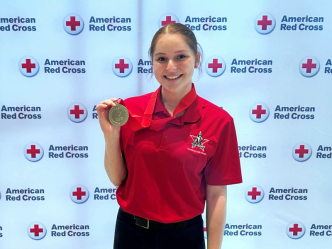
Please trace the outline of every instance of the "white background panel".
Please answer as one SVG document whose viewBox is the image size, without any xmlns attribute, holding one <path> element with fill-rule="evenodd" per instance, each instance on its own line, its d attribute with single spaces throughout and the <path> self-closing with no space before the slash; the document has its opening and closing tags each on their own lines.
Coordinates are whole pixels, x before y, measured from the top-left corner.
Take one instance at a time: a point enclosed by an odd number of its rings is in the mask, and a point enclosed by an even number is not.
<svg viewBox="0 0 332 249">
<path fill-rule="evenodd" d="M 36 32 L 0 31 L 0 112 L 8 114 L 21 113 L 1 111 L 3 107 L 41 106 L 41 112 L 22 112 L 26 114 L 41 114 L 42 119 L 0 119 L 0 236 L 0 248 L 111 248 L 113 243 L 114 228 L 118 206 L 116 200 L 94 200 L 95 188 L 115 188 L 109 180 L 103 166 L 104 142 L 97 118 L 93 120 L 93 109 L 100 101 L 113 97 L 127 98 L 155 91 L 160 84 L 149 74 L 138 73 L 139 60 L 149 61 L 148 51 L 153 35 L 158 29 L 158 21 L 163 14 L 172 13 L 184 24 L 187 17 L 227 17 L 227 23 L 191 23 L 196 26 L 201 24 L 201 29 L 194 32 L 203 50 L 202 71 L 200 75 L 196 72 L 193 79 L 198 95 L 222 107 L 234 117 L 239 146 L 267 146 L 267 151 L 249 151 L 249 153 L 267 153 L 265 158 L 241 158 L 243 184 L 228 186 L 227 225 L 262 225 L 262 230 L 246 230 L 246 232 L 261 232 L 261 236 L 224 236 L 223 248 L 287 248 L 326 248 L 330 245 L 329 236 L 310 236 L 311 225 L 332 225 L 330 211 L 332 206 L 330 177 L 332 173 L 330 158 L 316 158 L 318 146 L 331 146 L 331 76 L 325 72 L 326 63 L 332 56 L 329 51 L 332 27 L 330 16 L 331 3 L 327 0 L 322 1 L 302 0 L 272 2 L 267 0 L 251 1 L 234 0 L 182 1 L 154 1 L 150 0 L 134 1 L 23 1 L 3 2 L 0 12 L 0 18 L 30 17 L 36 19 Z M 284 15 L 291 17 L 324 17 L 324 23 L 305 23 L 324 26 L 322 31 L 280 31 L 281 21 Z M 131 18 L 131 23 L 118 24 L 131 27 L 131 31 L 89 31 L 89 21 L 92 16 L 96 18 L 116 17 Z M 272 60 L 272 73 L 231 73 L 232 60 Z M 85 66 L 68 66 L 85 68 L 86 73 L 44 73 L 45 59 L 54 60 L 85 60 Z M 49 158 L 49 146 L 88 146 L 88 158 Z M 44 189 L 45 201 L 6 201 L 7 188 L 14 189 Z M 59 225 L 89 225 L 89 236 L 73 237 L 51 237 L 52 224 Z M 300 114 L 313 114 L 315 119 L 274 119 L 277 105 L 281 107 L 315 107 L 315 112 L 296 112 Z M 270 189 L 308 189 L 308 193 L 291 195 L 307 195 L 306 200 L 269 200 Z M 262 35 L 255 30 L 254 21 L 260 13 L 271 13 L 277 22 L 275 28 L 270 34 Z M 79 14 L 84 21 L 84 29 L 79 35 L 70 35 L 63 29 L 63 18 L 70 13 Z M 307 56 L 314 56 L 320 61 L 320 71 L 314 77 L 304 77 L 299 72 L 300 61 Z M 33 56 L 39 63 L 39 73 L 33 77 L 25 77 L 19 72 L 18 64 L 23 56 Z M 117 77 L 112 70 L 112 61 L 119 56 L 126 56 L 131 62 L 134 70 L 126 77 Z M 205 71 L 205 65 L 211 56 L 220 56 L 226 63 L 226 70 L 220 77 L 211 77 Z M 256 102 L 266 103 L 270 111 L 269 119 L 261 123 L 255 123 L 249 117 L 249 108 Z M 87 108 L 88 115 L 84 122 L 74 123 L 67 117 L 67 108 L 73 102 L 79 102 Z M 24 157 L 23 150 L 27 143 L 38 142 L 44 148 L 44 156 L 39 162 L 30 162 Z M 292 156 L 292 149 L 298 142 L 307 142 L 312 148 L 311 158 L 304 162 L 297 162 Z M 82 204 L 76 204 L 69 198 L 69 190 L 76 185 L 84 185 L 90 192 L 89 200 Z M 27 234 L 28 225 L 33 222 L 42 222 L 48 230 L 46 237 L 39 241 L 31 239 Z M 260 185 L 266 194 L 261 202 L 252 205 L 245 198 L 245 190 L 252 185 Z M 306 232 L 301 239 L 290 239 L 285 232 L 287 227 L 293 220 L 305 224 Z M 214 25 L 226 25 L 228 29 L 221 31 L 206 31 L 202 29 L 203 24 Z"/>
</svg>

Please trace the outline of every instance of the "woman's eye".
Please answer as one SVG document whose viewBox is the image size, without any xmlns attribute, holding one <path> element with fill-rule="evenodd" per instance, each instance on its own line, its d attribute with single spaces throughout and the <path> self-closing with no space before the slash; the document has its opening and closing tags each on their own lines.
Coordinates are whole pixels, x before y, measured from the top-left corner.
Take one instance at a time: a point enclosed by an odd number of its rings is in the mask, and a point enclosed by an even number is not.
<svg viewBox="0 0 332 249">
<path fill-rule="evenodd" d="M 157 61 L 165 61 L 167 59 L 163 57 L 159 57 L 158 59 L 157 57 Z"/>
<path fill-rule="evenodd" d="M 183 59 L 187 57 L 184 55 L 180 55 L 179 54 L 178 59 Z"/>
</svg>

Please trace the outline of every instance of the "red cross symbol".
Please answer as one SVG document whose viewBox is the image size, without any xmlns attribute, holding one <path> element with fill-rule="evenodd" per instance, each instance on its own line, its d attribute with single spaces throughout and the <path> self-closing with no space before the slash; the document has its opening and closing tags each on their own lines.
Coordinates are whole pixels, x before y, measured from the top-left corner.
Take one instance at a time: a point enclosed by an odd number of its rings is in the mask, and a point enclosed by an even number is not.
<svg viewBox="0 0 332 249">
<path fill-rule="evenodd" d="M 35 145 L 31 145 L 31 148 L 29 149 L 27 149 L 27 154 L 31 154 L 31 158 L 36 158 L 36 154 L 39 154 L 40 153 L 40 149 L 36 149 L 36 146 Z"/>
<path fill-rule="evenodd" d="M 222 68 L 222 63 L 218 63 L 218 59 L 213 59 L 213 63 L 210 63 L 208 64 L 208 68 L 213 68 L 213 73 L 217 73 L 218 69 L 218 68 Z"/>
<path fill-rule="evenodd" d="M 31 69 L 34 68 L 36 68 L 36 64 L 35 63 L 31 63 L 31 59 L 26 59 L 26 63 L 24 63 L 26 64 L 22 63 L 22 68 L 26 68 L 26 72 L 29 73 L 31 73 Z"/>
<path fill-rule="evenodd" d="M 37 224 L 36 225 L 35 223 L 34 228 L 30 228 L 30 232 L 35 234 L 34 235 L 34 236 L 38 236 L 40 235 L 38 234 L 43 232 L 43 229 L 38 227 L 40 226 Z"/>
<path fill-rule="evenodd" d="M 266 114 L 266 110 L 264 110 L 262 109 L 262 105 L 257 105 L 257 109 L 256 110 L 254 109 L 252 110 L 252 114 L 256 114 L 256 118 L 259 119 L 260 119 L 262 114 Z"/>
<path fill-rule="evenodd" d="M 119 64 L 115 64 L 115 68 L 120 69 L 120 73 L 124 73 L 124 70 L 127 68 L 129 68 L 129 64 L 124 63 L 124 59 L 119 59 Z"/>
<path fill-rule="evenodd" d="M 168 25 L 168 24 L 172 23 L 176 23 L 176 21 L 172 21 L 171 18 L 171 16 L 166 16 L 166 20 L 161 22 L 162 26 Z"/>
<path fill-rule="evenodd" d="M 262 25 L 262 30 L 267 30 L 267 26 L 270 25 L 272 25 L 272 20 L 268 20 L 268 16 L 266 15 L 264 15 L 262 20 L 258 20 L 257 25 Z"/>
<path fill-rule="evenodd" d="M 79 107 L 79 105 L 74 105 L 74 109 L 72 110 L 70 110 L 70 114 L 75 114 L 75 119 L 79 119 L 80 118 L 80 114 L 84 114 L 84 110 L 80 110 Z"/>
<path fill-rule="evenodd" d="M 261 192 L 259 191 L 257 191 L 257 187 L 253 187 L 252 190 L 253 191 L 248 191 L 248 195 L 251 196 L 252 196 L 252 200 L 256 200 L 256 196 L 261 196 Z"/>
<path fill-rule="evenodd" d="M 66 21 L 66 26 L 71 26 L 71 31 L 76 31 L 76 26 L 80 26 L 80 21 L 76 21 L 75 18 L 75 16 L 71 16 L 70 19 L 70 21 Z"/>
<path fill-rule="evenodd" d="M 78 187 L 76 192 L 73 192 L 73 196 L 77 196 L 77 200 L 81 200 L 82 198 L 82 196 L 86 196 L 86 192 L 81 190 L 81 187 Z"/>
<path fill-rule="evenodd" d="M 306 73 L 311 73 L 311 69 L 316 68 L 316 65 L 318 64 L 312 63 L 312 59 L 307 59 L 307 64 L 303 63 L 302 66 L 302 68 L 306 68 Z"/>
<path fill-rule="evenodd" d="M 304 145 L 300 145 L 300 148 L 299 149 L 295 149 L 295 153 L 298 154 L 299 154 L 299 158 L 303 158 L 304 156 L 304 154 L 308 154 L 309 153 L 309 149 L 305 149 L 305 146 Z"/>
<path fill-rule="evenodd" d="M 298 224 L 294 224 L 294 227 L 293 228 L 289 228 L 289 232 L 293 232 L 293 236 L 297 236 L 298 234 L 298 232 L 302 232 L 302 228 L 299 227 Z"/>
</svg>

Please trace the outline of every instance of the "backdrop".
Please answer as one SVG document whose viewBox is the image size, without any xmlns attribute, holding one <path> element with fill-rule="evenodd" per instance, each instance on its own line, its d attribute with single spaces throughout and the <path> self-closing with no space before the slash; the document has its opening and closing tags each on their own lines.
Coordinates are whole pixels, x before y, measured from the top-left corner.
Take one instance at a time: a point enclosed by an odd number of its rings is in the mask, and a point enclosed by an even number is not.
<svg viewBox="0 0 332 249">
<path fill-rule="evenodd" d="M 276 248 L 326 248 L 331 244 L 332 226 L 331 210 L 332 206 L 331 165 L 332 148 L 331 115 L 331 90 L 332 54 L 329 49 L 332 36 L 331 1 L 298 0 L 288 1 L 248 0 L 200 1 L 196 0 L 140 1 L 64 1 L 21 1 L 2 1 L 0 13 L 0 116 L 0 248 L 83 248 L 112 248 L 115 222 L 118 206 L 115 195 L 116 190 L 107 177 L 103 166 L 104 142 L 95 107 L 100 101 L 113 97 L 127 98 L 155 91 L 159 85 L 150 72 L 149 45 L 154 33 L 163 25 L 172 22 L 181 22 L 192 29 L 203 49 L 202 74 L 195 73 L 193 80 L 198 94 L 228 111 L 235 119 L 244 183 L 228 187 L 228 208 L 223 248 Z"/>
</svg>

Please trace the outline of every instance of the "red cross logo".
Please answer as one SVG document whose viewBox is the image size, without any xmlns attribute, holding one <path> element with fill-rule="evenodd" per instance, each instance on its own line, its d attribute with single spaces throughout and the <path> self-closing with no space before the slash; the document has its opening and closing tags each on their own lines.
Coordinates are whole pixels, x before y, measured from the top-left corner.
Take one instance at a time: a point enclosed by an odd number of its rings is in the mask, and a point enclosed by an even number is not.
<svg viewBox="0 0 332 249">
<path fill-rule="evenodd" d="M 76 193 L 74 190 L 73 195 L 73 196 L 77 196 L 77 200 L 82 200 L 82 196 L 86 196 L 86 192 L 81 190 L 81 187 L 78 187 Z"/>
<path fill-rule="evenodd" d="M 222 68 L 222 63 L 218 63 L 218 59 L 213 59 L 213 63 L 209 63 L 208 66 L 208 68 L 212 68 L 213 73 L 217 73 L 218 69 L 218 68 Z"/>
<path fill-rule="evenodd" d="M 31 73 L 31 69 L 34 68 L 36 68 L 36 64 L 35 63 L 31 63 L 31 59 L 26 59 L 26 63 L 24 63 L 26 64 L 22 63 L 22 68 L 25 68 L 27 73 Z"/>
<path fill-rule="evenodd" d="M 79 119 L 81 114 L 84 114 L 84 110 L 79 109 L 79 105 L 74 105 L 74 109 L 72 110 L 70 110 L 70 114 L 74 114 L 75 115 L 75 119 Z"/>
<path fill-rule="evenodd" d="M 272 25 L 272 20 L 268 20 L 268 16 L 267 15 L 263 15 L 263 16 L 262 20 L 258 20 L 257 25 L 262 25 L 262 30 L 267 30 L 267 26 L 270 25 Z"/>
<path fill-rule="evenodd" d="M 256 200 L 257 195 L 258 196 L 261 196 L 261 192 L 259 191 L 257 191 L 257 187 L 253 187 L 252 190 L 253 191 L 248 191 L 248 195 L 252 197 L 252 200 Z"/>
<path fill-rule="evenodd" d="M 166 16 L 166 20 L 161 22 L 162 26 L 168 25 L 168 24 L 172 23 L 176 23 L 176 21 L 173 21 L 171 18 L 171 16 Z"/>
<path fill-rule="evenodd" d="M 125 69 L 129 68 L 129 64 L 124 63 L 124 59 L 119 59 L 119 63 L 117 64 L 115 64 L 115 68 L 118 69 L 120 69 L 120 73 L 124 73 Z"/>
<path fill-rule="evenodd" d="M 302 232 L 302 228 L 297 225 L 299 224 L 294 224 L 294 225 L 293 229 L 292 227 L 289 228 L 289 232 L 293 232 L 293 236 L 297 236 L 298 234 L 298 232 Z"/>
<path fill-rule="evenodd" d="M 36 224 L 33 226 L 35 227 L 30 229 L 30 233 L 34 233 L 34 236 L 38 236 L 40 235 L 38 234 L 43 232 L 43 229 L 38 227 L 40 226 L 37 224 Z"/>
<path fill-rule="evenodd" d="M 80 21 L 76 21 L 75 16 L 70 16 L 70 21 L 66 21 L 66 26 L 70 26 L 71 27 L 71 31 L 76 31 L 76 27 L 79 26 L 80 26 Z"/>
<path fill-rule="evenodd" d="M 29 149 L 27 149 L 27 154 L 31 154 L 31 158 L 36 158 L 36 154 L 39 154 L 40 153 L 40 149 L 36 149 L 36 146 L 35 145 L 31 145 L 31 148 Z"/>
<path fill-rule="evenodd" d="M 309 152 L 309 151 L 307 148 L 306 150 L 304 145 L 300 145 L 300 148 L 299 149 L 295 149 L 295 153 L 298 154 L 299 154 L 299 158 L 303 158 L 304 156 L 304 154 L 308 154 Z"/>
<path fill-rule="evenodd" d="M 266 110 L 264 110 L 262 109 L 262 105 L 257 105 L 257 109 L 256 110 L 254 109 L 252 110 L 252 114 L 256 114 L 256 118 L 259 119 L 260 119 L 262 114 L 266 114 Z"/>
<path fill-rule="evenodd" d="M 311 70 L 314 68 L 315 69 L 317 65 L 318 64 L 312 63 L 312 59 L 307 59 L 307 63 L 303 63 L 302 66 L 302 68 L 306 68 L 306 73 L 311 73 Z"/>
<path fill-rule="evenodd" d="M 73 186 L 70 191 L 70 199 L 74 202 L 78 204 L 81 204 L 87 201 L 89 197 L 89 192 L 87 188 L 82 185 L 75 185 L 77 186 Z"/>
</svg>

